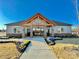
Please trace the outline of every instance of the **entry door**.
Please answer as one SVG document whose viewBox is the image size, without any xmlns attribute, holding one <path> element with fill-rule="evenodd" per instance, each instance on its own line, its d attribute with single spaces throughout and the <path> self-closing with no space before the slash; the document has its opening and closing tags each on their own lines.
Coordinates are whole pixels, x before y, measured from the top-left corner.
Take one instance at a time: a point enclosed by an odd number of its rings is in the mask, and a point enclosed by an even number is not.
<svg viewBox="0 0 79 59">
<path fill-rule="evenodd" d="M 45 31 L 41 28 L 35 28 L 33 31 L 33 35 L 38 36 L 42 36 L 44 32 Z"/>
</svg>

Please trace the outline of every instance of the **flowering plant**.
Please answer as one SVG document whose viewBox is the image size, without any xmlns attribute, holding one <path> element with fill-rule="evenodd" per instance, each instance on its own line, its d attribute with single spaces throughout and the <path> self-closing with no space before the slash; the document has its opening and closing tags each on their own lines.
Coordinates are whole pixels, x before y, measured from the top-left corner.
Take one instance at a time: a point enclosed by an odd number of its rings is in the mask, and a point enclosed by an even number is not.
<svg viewBox="0 0 79 59">
<path fill-rule="evenodd" d="M 17 49 L 21 51 L 24 50 L 30 41 L 28 40 L 24 40 L 22 41 L 18 41 L 17 44 Z"/>
</svg>

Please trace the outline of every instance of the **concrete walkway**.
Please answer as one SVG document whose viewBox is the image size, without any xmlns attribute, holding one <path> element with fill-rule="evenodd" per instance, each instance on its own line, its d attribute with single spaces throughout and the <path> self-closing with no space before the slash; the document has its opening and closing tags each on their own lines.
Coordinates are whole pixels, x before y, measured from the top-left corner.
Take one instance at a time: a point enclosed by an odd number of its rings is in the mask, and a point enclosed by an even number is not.
<svg viewBox="0 0 79 59">
<path fill-rule="evenodd" d="M 31 46 L 27 49 L 26 50 L 22 55 L 20 58 L 21 59 L 57 59 L 55 55 L 51 49 L 50 49 L 46 43 L 42 42 L 34 41 L 30 41 L 32 42 Z"/>
</svg>

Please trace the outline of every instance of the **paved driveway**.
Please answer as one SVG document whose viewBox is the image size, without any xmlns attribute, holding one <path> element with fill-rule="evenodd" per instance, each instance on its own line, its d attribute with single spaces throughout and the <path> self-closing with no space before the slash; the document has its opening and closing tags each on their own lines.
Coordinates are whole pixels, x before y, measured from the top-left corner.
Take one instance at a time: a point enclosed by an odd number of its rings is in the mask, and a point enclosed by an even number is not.
<svg viewBox="0 0 79 59">
<path fill-rule="evenodd" d="M 63 38 L 63 40 L 56 40 L 56 43 L 61 43 L 72 44 L 79 44 L 79 38 Z"/>
</svg>

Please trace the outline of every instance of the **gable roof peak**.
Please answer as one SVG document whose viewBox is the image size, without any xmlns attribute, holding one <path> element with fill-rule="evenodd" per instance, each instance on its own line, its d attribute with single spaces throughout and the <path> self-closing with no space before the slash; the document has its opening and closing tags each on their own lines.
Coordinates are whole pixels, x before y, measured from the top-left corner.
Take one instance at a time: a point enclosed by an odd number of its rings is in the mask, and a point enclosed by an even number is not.
<svg viewBox="0 0 79 59">
<path fill-rule="evenodd" d="M 36 13 L 36 15 L 41 15 L 41 13 Z"/>
<path fill-rule="evenodd" d="M 44 16 L 40 13 L 36 13 L 35 17 L 36 16 L 42 16 L 42 17 Z"/>
</svg>

